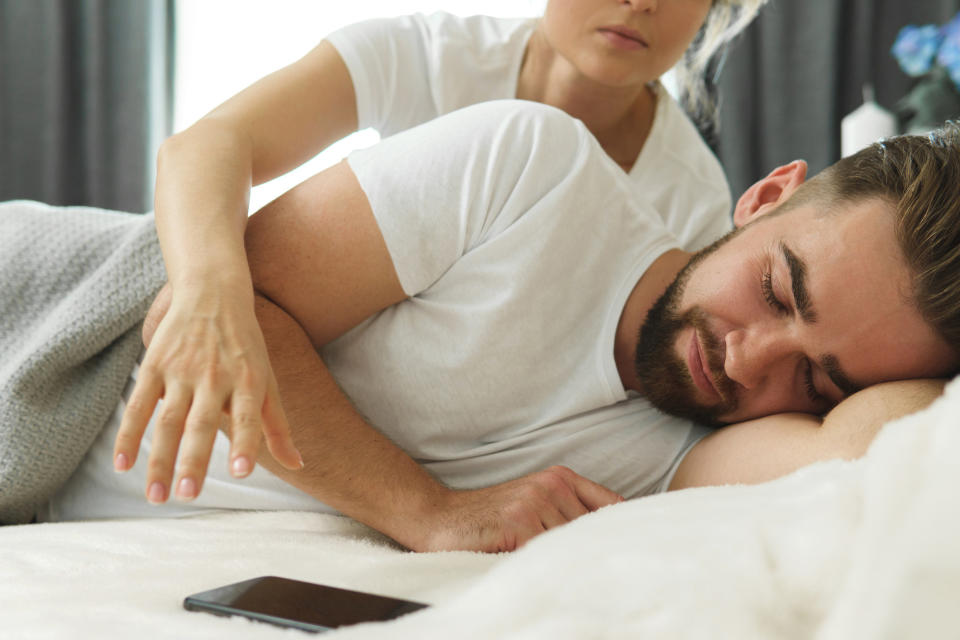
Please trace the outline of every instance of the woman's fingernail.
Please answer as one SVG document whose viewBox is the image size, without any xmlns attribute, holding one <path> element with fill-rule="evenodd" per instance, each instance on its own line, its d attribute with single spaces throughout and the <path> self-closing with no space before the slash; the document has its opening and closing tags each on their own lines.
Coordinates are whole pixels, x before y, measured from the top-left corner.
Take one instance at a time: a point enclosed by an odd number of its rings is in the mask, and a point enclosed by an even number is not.
<svg viewBox="0 0 960 640">
<path fill-rule="evenodd" d="M 165 492 L 164 485 L 159 482 L 154 482 L 149 486 L 147 497 L 148 501 L 154 504 L 160 504 L 164 502 L 165 498 Z"/>
<path fill-rule="evenodd" d="M 197 495 L 197 487 L 196 483 L 192 478 L 184 477 L 179 481 L 176 494 L 178 499 L 185 500 L 193 500 Z"/>
<path fill-rule="evenodd" d="M 232 474 L 236 477 L 242 477 L 248 475 L 251 470 L 251 464 L 249 460 L 246 456 L 237 456 L 232 463 Z"/>
<path fill-rule="evenodd" d="M 127 456 L 123 453 L 118 453 L 115 458 L 114 463 L 114 470 L 118 472 L 123 472 L 128 470 L 129 466 L 128 460 Z"/>
</svg>

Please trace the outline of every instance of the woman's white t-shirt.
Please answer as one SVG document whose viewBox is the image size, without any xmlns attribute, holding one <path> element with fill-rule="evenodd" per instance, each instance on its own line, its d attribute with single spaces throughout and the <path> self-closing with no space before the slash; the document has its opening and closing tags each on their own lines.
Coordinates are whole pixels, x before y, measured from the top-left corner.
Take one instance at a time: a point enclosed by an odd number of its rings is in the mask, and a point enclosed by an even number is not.
<svg viewBox="0 0 960 640">
<path fill-rule="evenodd" d="M 537 20 L 481 16 L 461 17 L 439 12 L 428 16 L 416 15 L 371 20 L 350 25 L 327 36 L 349 69 L 356 96 L 359 128 L 375 128 L 384 138 L 465 106 L 484 101 L 515 98 L 521 63 Z M 651 131 L 629 174 L 639 197 L 657 212 L 685 250 L 694 251 L 709 245 L 732 227 L 730 191 L 722 167 L 687 116 L 661 84 L 656 83 L 657 107 Z"/>
</svg>

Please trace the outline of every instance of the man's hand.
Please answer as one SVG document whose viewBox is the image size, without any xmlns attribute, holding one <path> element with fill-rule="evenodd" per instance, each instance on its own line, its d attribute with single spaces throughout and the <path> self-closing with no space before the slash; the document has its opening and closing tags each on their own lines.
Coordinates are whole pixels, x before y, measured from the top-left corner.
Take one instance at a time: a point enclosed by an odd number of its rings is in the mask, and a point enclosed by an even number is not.
<svg viewBox="0 0 960 640">
<path fill-rule="evenodd" d="M 566 523 L 604 506 L 621 502 L 624 498 L 562 466 L 555 466 L 506 483 L 483 489 L 466 491 L 450 491 L 436 507 L 435 516 L 417 522 L 419 542 L 406 543 L 415 551 L 468 550 L 499 552 L 515 550 L 540 533 Z"/>
<path fill-rule="evenodd" d="M 176 495 L 183 499 L 194 499 L 201 490 L 215 438 L 224 411 L 231 417 L 231 474 L 243 478 L 251 472 L 264 435 L 272 455 L 287 468 L 299 469 L 302 462 L 291 438 L 288 424 L 281 407 L 277 385 L 267 355 L 266 347 L 251 304 L 249 310 L 217 308 L 216 312 L 198 313 L 196 304 L 183 309 L 172 303 L 169 286 L 160 293 L 145 321 L 144 339 L 148 349 L 116 439 L 114 454 L 116 471 L 126 471 L 134 465 L 144 432 L 158 402 L 163 401 L 154 435 L 147 476 L 147 498 L 154 503 L 164 502 L 169 496 L 175 465 L 178 461 Z"/>
</svg>

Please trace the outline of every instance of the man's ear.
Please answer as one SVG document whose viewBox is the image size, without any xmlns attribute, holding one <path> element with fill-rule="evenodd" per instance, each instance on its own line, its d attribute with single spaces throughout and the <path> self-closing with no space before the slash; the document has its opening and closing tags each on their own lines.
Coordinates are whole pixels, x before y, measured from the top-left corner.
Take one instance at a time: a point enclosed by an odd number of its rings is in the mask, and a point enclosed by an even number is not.
<svg viewBox="0 0 960 640">
<path fill-rule="evenodd" d="M 781 166 L 772 171 L 769 175 L 755 183 L 745 191 L 738 201 L 734 211 L 734 222 L 737 227 L 741 227 L 752 220 L 771 211 L 779 204 L 786 200 L 806 179 L 807 163 L 802 160 L 797 160 L 785 165 Z"/>
</svg>

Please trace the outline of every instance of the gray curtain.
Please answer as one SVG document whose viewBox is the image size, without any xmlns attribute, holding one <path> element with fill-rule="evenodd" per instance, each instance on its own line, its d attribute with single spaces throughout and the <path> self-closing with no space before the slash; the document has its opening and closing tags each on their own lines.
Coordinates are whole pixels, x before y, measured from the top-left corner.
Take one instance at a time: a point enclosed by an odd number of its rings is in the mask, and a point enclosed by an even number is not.
<svg viewBox="0 0 960 640">
<path fill-rule="evenodd" d="M 173 0 L 0 0 L 0 200 L 27 198 L 54 204 L 89 205 L 138 212 L 151 210 L 156 150 L 161 140 L 169 134 L 172 124 L 173 34 Z"/>
<path fill-rule="evenodd" d="M 912 85 L 912 80 L 901 71 L 889 51 L 901 27 L 910 24 L 943 24 L 960 9 L 960 0 L 771 0 L 753 25 L 734 43 L 720 69 L 716 87 L 721 104 L 719 128 L 711 139 L 736 195 L 777 166 L 799 158 L 807 160 L 814 173 L 840 158 L 840 119 L 863 103 L 862 86 L 872 82 L 878 103 L 890 110 Z"/>
</svg>

